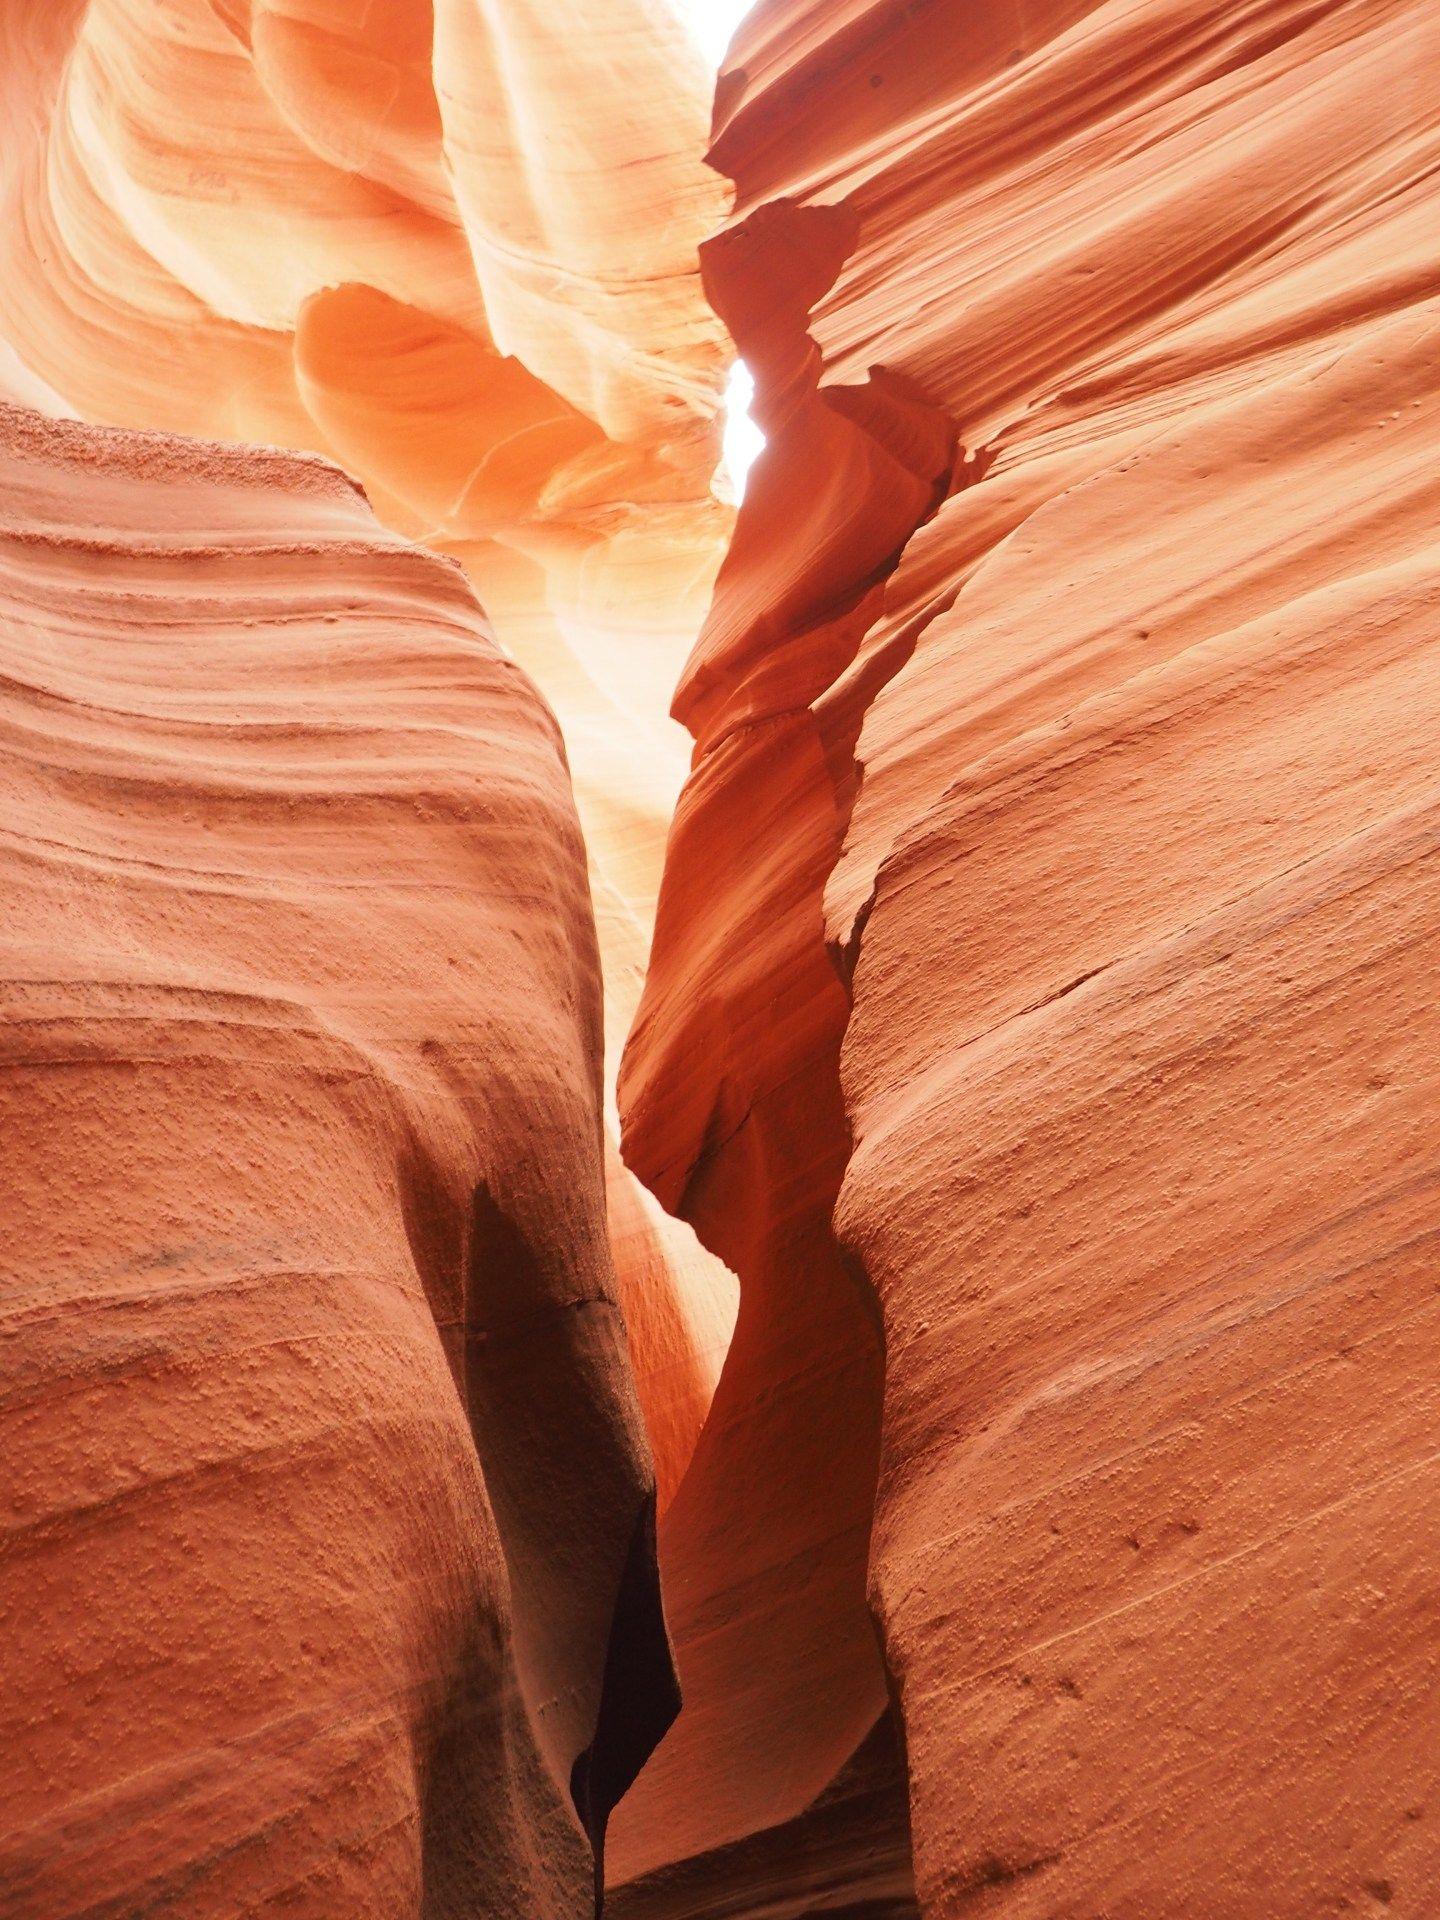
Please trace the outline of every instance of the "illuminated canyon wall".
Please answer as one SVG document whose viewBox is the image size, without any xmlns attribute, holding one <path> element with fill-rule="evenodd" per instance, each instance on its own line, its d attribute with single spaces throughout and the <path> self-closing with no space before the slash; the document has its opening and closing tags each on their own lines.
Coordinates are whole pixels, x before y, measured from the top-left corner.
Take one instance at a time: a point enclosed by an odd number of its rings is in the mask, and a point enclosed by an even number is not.
<svg viewBox="0 0 1440 1920">
<path fill-rule="evenodd" d="M 694 251 L 725 208 L 724 185 L 702 161 L 710 81 L 677 16 L 649 0 L 530 9 L 502 0 L 234 0 L 3 0 L 0 28 L 0 332 L 25 371 L 89 420 L 320 451 L 358 477 L 382 521 L 462 561 L 503 644 L 533 675 L 560 718 L 586 840 L 606 988 L 608 1080 L 639 994 L 668 819 L 686 765 L 687 739 L 667 715 L 675 679 L 698 626 L 731 517 L 712 489 L 725 335 L 702 295 Z M 612 1150 L 608 1164 L 619 1267 L 666 1495 L 696 1435 L 734 1316 L 734 1282 L 624 1174 Z"/>
<path fill-rule="evenodd" d="M 654 1585 L 653 1478 L 610 1267 L 601 1156 L 599 975 L 582 847 L 555 725 L 522 673 L 498 651 L 460 570 L 380 528 L 350 482 L 312 458 L 58 422 L 0 409 L 0 721 L 5 806 L 3 992 L 5 1616 L 0 1911 L 50 1920 L 95 1913 L 577 1915 L 591 1910 L 591 1848 L 609 1801 L 674 1711 L 673 1678 Z M 618 1658 L 632 1683 L 622 1701 L 606 1679 Z"/>
<path fill-rule="evenodd" d="M 1440 14 L 1417 0 L 760 0 L 720 73 L 706 174 L 704 81 L 664 5 L 11 0 L 0 16 L 6 98 L 0 382 L 42 412 L 317 451 L 363 481 L 371 507 L 319 461 L 7 416 L 7 770 L 19 815 L 12 1077 L 21 1168 L 19 1534 L 43 1571 L 17 1708 L 23 1920 L 139 1902 L 186 1913 L 580 1914 L 608 1803 L 606 1911 L 618 1919 L 1291 1920 L 1385 1910 L 1428 1920 L 1440 1871 L 1440 1502 L 1436 1498 L 1436 739 L 1440 626 Z M 766 446 L 735 521 L 711 491 L 724 327 L 754 373 Z M 541 703 L 489 637 L 471 588 L 560 718 L 576 791 Z M 654 1604 L 651 1473 L 668 1641 Z"/>
<path fill-rule="evenodd" d="M 926 1915 L 1201 1917 L 1427 1910 L 1438 1865 L 1436 1302 L 1436 828 L 1440 318 L 1440 16 L 1417 0 L 810 5 L 770 0 L 742 28 L 719 83 L 713 163 L 737 182 L 736 217 L 704 253 L 707 289 L 756 375 L 768 439 L 676 704 L 699 746 L 673 831 L 650 975 L 620 1081 L 627 1156 L 741 1273 L 741 1323 L 713 1417 L 661 1537 L 687 1711 L 618 1815 L 636 1912 L 904 1911 L 870 1791 L 846 1890 L 828 1810 L 903 1741 L 918 1901 Z M 697 1858 L 667 1909 L 663 1859 L 677 1830 Z M 751 1905 L 705 1901 L 749 1852 Z"/>
<path fill-rule="evenodd" d="M 729 514 L 710 491 L 722 333 L 701 297 L 693 250 L 723 201 L 700 159 L 706 82 L 674 25 L 636 8 L 538 22 L 502 9 L 101 4 L 0 9 L 1 394 L 36 413 L 4 412 L 0 634 L 4 663 L 7 1488 L 0 1911 L 46 1919 L 104 1912 L 575 1915 L 591 1911 L 604 1815 L 676 1707 L 654 1576 L 653 1498 L 672 1489 L 703 1415 L 733 1313 L 733 1284 L 607 1154 L 602 972 L 613 1026 L 637 992 L 665 824 L 685 751 L 664 707 L 722 547 Z M 363 480 L 383 528 L 351 482 L 307 456 L 204 444 L 203 436 L 321 451 Z M 562 737 L 515 657 L 566 715 Z M 66 413 L 119 424 L 120 432 L 53 424 Z M 603 687 L 590 656 L 615 639 Z"/>
</svg>

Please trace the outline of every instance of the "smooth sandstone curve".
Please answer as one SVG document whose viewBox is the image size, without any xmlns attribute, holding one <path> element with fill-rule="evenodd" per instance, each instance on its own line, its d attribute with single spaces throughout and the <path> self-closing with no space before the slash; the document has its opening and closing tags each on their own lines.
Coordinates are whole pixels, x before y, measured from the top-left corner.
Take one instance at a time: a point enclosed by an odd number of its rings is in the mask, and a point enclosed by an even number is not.
<svg viewBox="0 0 1440 1920">
<path fill-rule="evenodd" d="M 5 1479 L 0 1595 L 6 1674 L 0 1743 L 0 1907 L 16 1920 L 124 1913 L 444 1916 L 587 1915 L 607 1807 L 674 1712 L 673 1678 L 655 1591 L 653 1483 L 605 1236 L 598 961 L 579 832 L 555 724 L 523 673 L 498 650 L 461 572 L 380 528 L 350 481 L 314 459 L 57 422 L 0 408 L 0 765 L 6 917 L 1 949 L 6 1247 L 0 1291 Z"/>
<path fill-rule="evenodd" d="M 620 1084 L 631 1164 L 710 1233 L 716 1193 L 742 1282 L 802 1313 L 818 1272 L 839 1258 L 880 1317 L 870 1397 L 818 1393 L 819 1461 L 765 1437 L 783 1345 L 735 1350 L 715 1403 L 753 1431 L 712 1487 L 705 1435 L 672 1510 L 713 1516 L 673 1547 L 686 1571 L 676 1635 L 688 1706 L 620 1817 L 636 1912 L 664 1911 L 664 1831 L 688 1754 L 739 1776 L 679 1838 L 719 1865 L 778 1816 L 803 1834 L 839 1738 L 803 1710 L 808 1622 L 862 1604 L 852 1562 L 807 1588 L 804 1515 L 870 1517 L 849 1460 L 867 1418 L 879 1453 L 867 1578 L 904 1739 L 917 1899 L 926 1915 L 1043 1920 L 1307 1920 L 1322 1911 L 1426 1914 L 1439 1869 L 1435 1423 L 1435 939 L 1436 508 L 1440 19 L 1420 0 L 1004 0 L 826 5 L 766 0 L 741 30 L 721 79 L 712 160 L 737 182 L 735 223 L 706 250 L 707 284 L 755 373 L 769 439 L 678 703 L 699 744 L 666 865 L 652 969 Z M 794 1605 L 786 1619 L 729 1580 L 723 1485 L 740 1479 Z M 717 1614 L 760 1706 L 742 1717 L 704 1695 Z M 766 1265 L 770 1222 L 804 1193 L 815 1229 L 806 1260 Z M 751 1843 L 755 1911 L 805 1912 L 770 1853 Z M 862 1904 L 873 1851 L 809 1889 L 814 1911 Z M 787 1796 L 773 1792 L 766 1721 L 784 1728 Z M 744 840 L 747 860 L 714 887 L 720 849 Z M 783 1156 L 763 1127 L 787 1097 Z"/>
<path fill-rule="evenodd" d="M 701 293 L 694 249 L 723 213 L 724 185 L 701 161 L 710 80 L 669 0 L 529 5 L 507 0 L 61 0 L 2 0 L 0 21 L 0 334 L 29 377 L 22 398 L 41 405 L 44 388 L 89 420 L 319 451 L 359 478 L 382 521 L 463 562 L 502 643 L 538 682 L 560 718 L 586 840 L 606 984 L 608 1083 L 639 994 L 668 822 L 686 765 L 687 740 L 667 714 L 678 667 L 697 630 L 731 516 L 713 488 L 724 333 Z M 674 1488 L 704 1413 L 734 1317 L 734 1283 L 611 1157 L 618 1251 L 664 1499 Z"/>
</svg>

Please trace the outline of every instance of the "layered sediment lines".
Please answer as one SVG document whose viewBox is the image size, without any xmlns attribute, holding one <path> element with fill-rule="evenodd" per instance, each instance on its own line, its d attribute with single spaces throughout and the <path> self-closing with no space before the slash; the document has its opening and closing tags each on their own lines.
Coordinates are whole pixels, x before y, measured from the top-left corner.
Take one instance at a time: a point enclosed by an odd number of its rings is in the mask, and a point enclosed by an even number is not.
<svg viewBox="0 0 1440 1920">
<path fill-rule="evenodd" d="M 45 411 L 327 452 L 371 493 L 314 459 L 0 413 L 0 781 L 5 782 L 7 1290 L 3 1891 L 21 1920 L 134 1912 L 577 1916 L 592 1910 L 603 1838 L 615 1919 L 1292 1920 L 1384 1910 L 1428 1920 L 1440 1869 L 1437 1028 L 1440 406 L 1440 18 L 1430 0 L 761 0 L 720 78 L 709 181 L 698 166 L 699 75 L 656 1 L 537 8 L 499 0 L 70 0 L 0 7 L 1 389 Z M 726 523 L 708 488 L 722 322 L 754 372 L 767 439 L 673 709 L 695 743 L 655 903 L 661 831 L 684 759 L 663 710 Z M 600 931 L 557 732 L 511 654 L 532 665 L 568 732 Z M 654 946 L 612 1110 L 601 1057 L 631 1023 L 652 907 Z M 740 1319 L 707 1417 L 727 1308 L 715 1257 L 741 1277 Z M 642 1194 L 604 1143 L 615 1110 Z M 729 224 L 692 264 L 732 179 Z"/>
<path fill-rule="evenodd" d="M 713 161 L 737 183 L 736 219 L 705 255 L 710 293 L 758 377 L 763 453 L 676 709 L 698 739 L 669 852 L 651 971 L 620 1084 L 628 1159 L 741 1273 L 741 1322 L 710 1422 L 661 1533 L 686 1709 L 618 1817 L 619 1912 L 903 1911 L 900 1880 L 878 1893 L 871 1822 L 848 1888 L 834 1856 L 799 1897 L 778 1830 L 807 1835 L 892 1692 L 908 1770 L 916 1897 L 927 1915 L 1190 1917 L 1427 1910 L 1437 1875 L 1437 1365 L 1434 955 L 1440 834 L 1430 769 L 1440 709 L 1440 358 L 1438 18 L 1424 0 L 1051 0 L 808 6 L 771 0 L 743 28 L 721 79 Z M 866 1652 L 867 1586 L 884 1649 Z M 749 1859 L 748 1907 L 724 1875 Z"/>
<path fill-rule="evenodd" d="M 667 824 L 686 765 L 686 737 L 667 715 L 675 678 L 700 621 L 731 516 L 712 491 L 724 334 L 701 294 L 694 250 L 724 211 L 724 184 L 701 164 L 710 80 L 666 0 L 522 5 L 506 0 L 111 0 L 5 1 L 0 26 L 0 334 L 22 366 L 31 404 L 46 390 L 83 418 L 321 452 L 359 478 L 382 521 L 463 561 L 502 643 L 533 674 L 560 717 L 585 832 L 605 976 L 610 1075 L 639 993 Z M 645 1399 L 667 1494 L 695 1438 L 734 1316 L 734 1286 L 626 1175 L 612 1153 L 609 1172 Z"/>
<path fill-rule="evenodd" d="M 599 969 L 580 837 L 556 727 L 529 681 L 497 648 L 462 572 L 379 527 L 352 483 L 315 459 L 58 422 L 0 407 L 0 781 L 6 911 L 0 958 L 5 1244 L 0 1300 L 4 1691 L 0 1714 L 0 1908 L 15 1920 L 99 1914 L 537 1916 L 568 1920 L 593 1911 L 593 1857 L 608 1808 L 675 1709 L 655 1586 L 652 1476 L 607 1249 L 602 1157 Z"/>
</svg>

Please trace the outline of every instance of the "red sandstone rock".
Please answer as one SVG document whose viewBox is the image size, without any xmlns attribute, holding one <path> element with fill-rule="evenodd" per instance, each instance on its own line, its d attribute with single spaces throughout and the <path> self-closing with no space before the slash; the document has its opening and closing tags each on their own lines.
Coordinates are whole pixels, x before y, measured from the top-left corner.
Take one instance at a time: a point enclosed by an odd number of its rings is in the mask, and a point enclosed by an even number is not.
<svg viewBox="0 0 1440 1920">
<path fill-rule="evenodd" d="M 730 517 L 712 489 L 723 334 L 701 293 L 695 247 L 723 214 L 724 185 L 701 161 L 710 82 L 669 0 L 546 0 L 164 0 L 0 0 L 0 335 L 23 364 L 22 400 L 48 405 L 38 381 L 87 419 L 318 450 L 360 478 L 383 521 L 462 560 L 502 644 L 533 674 L 560 717 L 588 850 L 606 989 L 608 1088 L 639 995 L 664 842 L 689 743 L 667 713 L 676 678 L 701 618 Z M 668 1494 L 696 1438 L 734 1316 L 734 1282 L 636 1188 L 616 1159 L 613 1186 L 639 1266 L 621 1284 L 670 1328 L 668 1343 L 639 1342 L 663 1372 L 638 1378 Z"/>
<path fill-rule="evenodd" d="M 800 1317 L 844 1249 L 883 1326 L 884 1387 L 844 1396 L 822 1378 L 802 1424 L 880 1444 L 868 1580 L 904 1730 L 918 1900 L 926 1914 L 1137 1920 L 1431 1911 L 1440 1865 L 1435 1389 L 1435 845 L 1429 774 L 1438 723 L 1436 115 L 1440 17 L 1416 0 L 810 6 L 773 0 L 742 31 L 721 81 L 714 160 L 738 182 L 737 223 L 706 251 L 711 293 L 756 370 L 771 444 L 758 466 L 679 707 L 701 742 L 670 849 L 652 969 L 622 1080 L 627 1152 L 643 1176 L 732 1252 L 744 1289 Z M 864 1495 L 839 1451 L 766 1445 L 777 1386 L 805 1372 L 770 1333 L 734 1352 L 719 1392 L 731 1457 L 704 1434 L 665 1536 L 687 1708 L 621 1815 L 622 1907 L 661 1912 L 664 1841 L 691 1754 L 725 1782 L 674 1852 L 705 1847 L 719 1888 L 739 1834 L 792 1813 L 836 1763 L 840 1726 L 807 1706 L 806 1628 L 860 1606 L 853 1559 L 812 1585 L 821 1515 L 863 1531 Z M 736 1583 L 725 1486 L 765 1525 L 769 1586 Z M 786 1911 L 773 1838 L 742 1903 L 675 1911 Z M 712 1698 L 717 1636 L 766 1708 Z M 774 1221 L 805 1202 L 805 1258 L 773 1257 Z M 788 1796 L 768 1784 L 766 1725 L 780 1728 Z M 844 1908 L 841 1872 L 811 1899 Z"/>
<path fill-rule="evenodd" d="M 0 744 L 6 911 L 0 972 L 6 1247 L 0 1325 L 4 1360 L 0 1910 L 18 1920 L 110 1913 L 575 1916 L 591 1910 L 591 1860 L 571 1791 L 592 1830 L 674 1708 L 653 1579 L 650 1473 L 610 1274 L 601 1165 L 598 971 L 581 846 L 555 727 L 523 674 L 497 651 L 460 571 L 381 531 L 349 482 L 314 460 L 83 427 L 0 410 Z"/>
<path fill-rule="evenodd" d="M 618 1089 L 629 1165 L 742 1279 L 740 1321 L 703 1431 L 725 1289 L 612 1164 L 609 1216 L 630 1349 L 667 1499 L 659 1549 L 686 1706 L 612 1823 L 610 1910 L 622 1920 L 1003 1915 L 1006 1920 L 1283 1920 L 1434 1908 L 1440 1630 L 1434 1281 L 1436 528 L 1440 16 L 1408 0 L 762 0 L 720 80 L 713 153 L 739 204 L 704 256 L 707 292 L 755 373 L 768 441 L 674 708 L 697 744 L 670 838 L 649 974 Z M 26 1324 L 22 1442 L 75 1509 L 20 1657 L 23 1789 L 71 1811 L 27 1816 L 27 1915 L 166 1891 L 229 1915 L 278 1898 L 387 1915 L 426 1910 L 578 1913 L 589 1863 L 566 1795 L 590 1728 L 608 1726 L 579 1798 L 609 1800 L 664 1719 L 661 1637 L 633 1528 L 647 1484 L 601 1247 L 597 1010 L 559 759 L 529 696 L 484 645 L 470 598 L 309 465 L 204 458 L 162 513 L 153 470 L 120 553 L 22 542 L 23 576 L 64 647 L 26 648 L 10 687 L 37 865 L 15 868 L 59 925 L 42 1013 L 78 1018 L 93 1094 L 18 1021 L 25 1274 L 91 1310 Z M 23 6 L 0 10 L 0 82 L 21 128 L 6 150 L 5 383 L 34 403 L 327 449 L 365 479 L 389 524 L 459 555 L 563 713 L 581 789 L 616 1038 L 629 1025 L 676 752 L 659 711 L 720 525 L 706 493 L 718 336 L 699 303 L 689 247 L 718 205 L 687 147 L 697 92 L 654 8 L 235 0 Z M 354 567 L 344 611 L 402 605 L 404 643 L 315 643 L 313 611 Z M 256 1704 L 303 1682 L 310 1744 L 245 1765 L 279 1725 Z M 216 1714 L 235 1732 L 178 1797 L 144 1743 L 195 1753 Z M 466 1237 L 514 1284 L 502 1325 L 474 1320 Z M 155 674 L 157 609 L 189 639 L 187 678 Z M 298 1333 L 248 1283 L 305 1278 Z M 187 1634 L 156 1680 L 153 1593 Z M 493 1337 L 451 1350 L 469 1419 L 438 1358 L 459 1315 Z M 475 741 L 475 700 L 501 689 L 516 724 Z M 63 1376 L 86 1397 L 72 1426 L 50 1421 Z M 190 1027 L 203 1022 L 212 1078 L 195 1092 Z M 79 495 L 77 527 L 120 515 Z"/>
</svg>

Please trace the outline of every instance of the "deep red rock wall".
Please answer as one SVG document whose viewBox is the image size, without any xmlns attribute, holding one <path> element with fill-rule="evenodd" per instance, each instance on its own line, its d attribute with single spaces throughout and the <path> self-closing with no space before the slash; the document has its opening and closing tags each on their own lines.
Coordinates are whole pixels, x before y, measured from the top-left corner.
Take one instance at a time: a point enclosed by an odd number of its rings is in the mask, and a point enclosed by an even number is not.
<svg viewBox="0 0 1440 1920">
<path fill-rule="evenodd" d="M 0 3 L 2 381 L 36 406 L 329 449 L 369 482 L 388 533 L 333 469 L 302 458 L 3 416 L 0 573 L 7 1225 L 2 1911 L 19 1915 L 582 1915 L 606 1813 L 660 1740 L 609 1826 L 609 1910 L 620 1920 L 1302 1920 L 1377 1912 L 1434 1920 L 1440 1754 L 1435 911 L 1440 367 L 1440 17 L 1430 0 L 761 0 L 720 77 L 712 156 L 737 205 L 702 257 L 705 292 L 755 374 L 767 438 L 674 707 L 694 741 L 617 1096 L 630 1182 L 609 1152 L 596 931 L 559 737 L 457 572 L 411 538 L 460 554 L 564 712 L 589 839 L 614 1042 L 636 997 L 675 748 L 658 705 L 726 516 L 707 491 L 720 335 L 700 300 L 691 244 L 720 201 L 689 147 L 698 95 L 669 12 L 472 0 Z M 740 1316 L 709 1414 L 726 1290 L 660 1205 L 740 1276 Z M 684 1705 L 678 1719 L 654 1576 L 657 1551 Z M 642 1402 L 665 1494 L 656 1542 Z"/>
<path fill-rule="evenodd" d="M 651 970 L 620 1085 L 630 1163 L 732 1258 L 742 1278 L 741 1331 L 717 1396 L 728 1452 L 707 1432 L 671 1511 L 706 1517 L 665 1535 L 687 1709 L 620 1817 L 637 1912 L 654 1900 L 672 1800 L 703 1763 L 709 1819 L 677 1829 L 696 1850 L 796 1821 L 892 1687 L 904 1735 L 918 1900 L 926 1914 L 1136 1919 L 1431 1910 L 1437 1867 L 1436 1295 L 1427 1274 L 1436 1214 L 1432 746 L 1440 711 L 1436 461 L 1440 17 L 1414 0 L 774 4 L 743 27 L 721 79 L 713 161 L 737 182 L 736 220 L 705 252 L 710 292 L 756 372 L 768 435 L 678 708 L 699 743 L 670 848 Z M 795 1905 L 755 1839 L 751 1912 L 860 1910 L 866 1866 Z M 734 1581 L 728 1510 L 764 1536 L 765 1580 Z M 775 1409 L 805 1382 L 804 1444 L 774 1442 Z M 885 1662 L 860 1666 L 863 1558 Z M 833 1354 L 843 1327 L 869 1361 L 844 1377 Z M 850 1676 L 820 1683 L 813 1629 Z"/>
<path fill-rule="evenodd" d="M 316 460 L 64 424 L 0 411 L 0 781 L 6 914 L 0 953 L 5 1245 L 0 1305 L 5 1551 L 0 1566 L 0 1910 L 17 1920 L 123 1913 L 576 1916 L 592 1910 L 590 1831 L 674 1710 L 667 1651 L 655 1607 L 651 1474 L 612 1288 L 601 1163 L 599 975 L 582 848 L 555 726 L 527 680 L 496 648 L 461 572 L 382 531 L 351 484 Z"/>
</svg>

